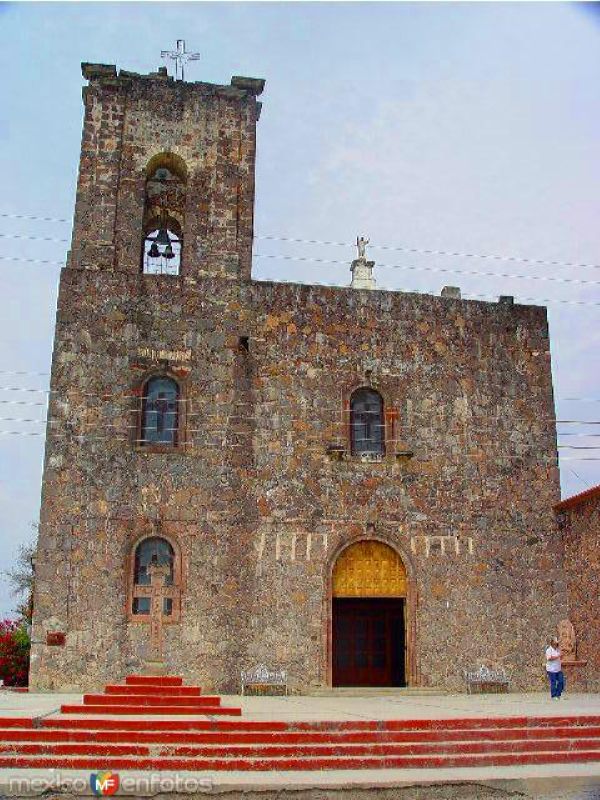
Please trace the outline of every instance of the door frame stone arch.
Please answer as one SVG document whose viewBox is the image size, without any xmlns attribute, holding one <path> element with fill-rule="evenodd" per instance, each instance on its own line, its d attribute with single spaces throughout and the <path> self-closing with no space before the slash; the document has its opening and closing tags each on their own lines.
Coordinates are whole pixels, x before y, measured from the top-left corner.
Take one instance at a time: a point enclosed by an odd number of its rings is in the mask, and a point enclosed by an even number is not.
<svg viewBox="0 0 600 800">
<path fill-rule="evenodd" d="M 405 622 L 406 674 L 406 686 L 413 687 L 421 685 L 417 640 L 417 616 L 418 594 L 414 563 L 410 555 L 394 538 L 379 533 L 365 532 L 346 539 L 337 546 L 329 556 L 325 565 L 326 572 L 325 576 L 324 611 L 325 629 L 323 635 L 324 643 L 325 685 L 332 688 L 333 668 L 333 573 L 336 562 L 342 553 L 351 546 L 363 542 L 375 541 L 389 546 L 401 559 L 405 568 L 407 581 Z"/>
</svg>

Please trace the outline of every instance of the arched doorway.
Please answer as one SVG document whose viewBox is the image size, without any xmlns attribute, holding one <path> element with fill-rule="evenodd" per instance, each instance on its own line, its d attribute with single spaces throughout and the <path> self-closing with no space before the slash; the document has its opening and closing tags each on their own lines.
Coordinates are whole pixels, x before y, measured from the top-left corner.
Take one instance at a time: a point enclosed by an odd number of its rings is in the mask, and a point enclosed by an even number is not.
<svg viewBox="0 0 600 800">
<path fill-rule="evenodd" d="M 406 686 L 406 617 L 407 575 L 402 559 L 394 549 L 383 542 L 372 540 L 363 540 L 347 547 L 339 556 L 333 568 L 332 587 L 332 686 Z"/>
</svg>

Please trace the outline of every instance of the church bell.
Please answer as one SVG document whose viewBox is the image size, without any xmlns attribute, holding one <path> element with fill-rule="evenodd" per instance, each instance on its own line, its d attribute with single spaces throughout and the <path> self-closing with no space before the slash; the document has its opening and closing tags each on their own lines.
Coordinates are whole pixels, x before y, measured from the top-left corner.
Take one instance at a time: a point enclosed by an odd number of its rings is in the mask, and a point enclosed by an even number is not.
<svg viewBox="0 0 600 800">
<path fill-rule="evenodd" d="M 166 246 L 170 246 L 170 239 L 169 234 L 166 228 L 161 227 L 155 240 L 157 244 L 164 247 Z"/>
</svg>

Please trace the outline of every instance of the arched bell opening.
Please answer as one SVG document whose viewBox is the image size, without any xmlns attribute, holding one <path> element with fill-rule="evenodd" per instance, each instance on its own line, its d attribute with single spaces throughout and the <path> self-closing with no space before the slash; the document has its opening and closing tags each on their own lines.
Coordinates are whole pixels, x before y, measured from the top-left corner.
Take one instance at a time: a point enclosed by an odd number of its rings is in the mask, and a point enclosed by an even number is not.
<svg viewBox="0 0 600 800">
<path fill-rule="evenodd" d="M 143 274 L 156 274 L 179 275 L 181 271 L 183 244 L 183 229 L 186 199 L 187 170 L 182 160 L 173 154 L 165 153 L 156 156 L 150 161 L 146 170 L 141 267 Z"/>
<path fill-rule="evenodd" d="M 142 267 L 144 274 L 160 274 L 179 275 L 181 267 L 181 262 L 183 238 L 180 224 L 176 219 L 165 213 L 151 219 L 144 227 L 144 234 L 142 258 Z"/>
<path fill-rule="evenodd" d="M 330 635 L 331 682 L 333 686 L 382 687 L 400 687 L 413 683 L 412 632 L 412 605 L 409 606 L 409 580 L 402 557 L 390 545 L 378 540 L 361 540 L 346 547 L 338 556 L 333 566 L 331 580 Z"/>
</svg>

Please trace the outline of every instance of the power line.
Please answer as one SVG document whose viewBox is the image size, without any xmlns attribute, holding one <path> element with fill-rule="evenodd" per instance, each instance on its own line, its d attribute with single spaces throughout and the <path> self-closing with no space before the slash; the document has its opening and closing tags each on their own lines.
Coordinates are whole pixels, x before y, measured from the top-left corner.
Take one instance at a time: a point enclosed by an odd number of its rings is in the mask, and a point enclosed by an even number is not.
<svg viewBox="0 0 600 800">
<path fill-rule="evenodd" d="M 111 403 L 134 400 L 140 401 L 148 398 L 139 394 L 121 394 L 120 392 L 110 393 L 96 392 L 98 393 L 83 393 L 83 397 L 95 398 L 104 403 Z M 250 406 L 254 407 L 271 406 L 279 402 L 279 400 L 258 399 L 251 401 L 243 401 L 235 400 L 230 402 L 214 403 L 208 403 L 209 407 L 215 406 L 226 408 L 241 406 Z M 537 415 L 536 419 L 545 419 L 555 424 L 600 425 L 600 420 L 557 419 L 553 416 L 542 417 Z M 0 391 L 35 393 L 49 395 L 60 394 L 57 390 L 23 387 L 0 387 Z M 346 415 L 350 413 L 350 408 L 321 406 L 316 409 L 318 413 L 327 412 Z M 406 412 L 406 417 L 424 417 L 428 419 L 435 419 L 441 415 L 435 412 L 425 413 L 412 410 Z M 481 415 L 490 420 L 505 420 L 509 413 L 511 417 L 523 418 L 508 412 L 505 414 Z M 187 404 L 194 402 L 203 404 L 203 401 L 196 398 L 178 398 L 172 402 Z M 315 409 L 307 407 L 305 412 L 310 414 Z M 389 408 L 400 413 L 401 409 L 391 406 Z M 68 392 L 62 396 L 69 401 Z M 30 405 L 45 405 L 45 403 L 33 403 Z M 20 401 L 4 401 L 0 402 L 13 402 L 17 403 Z M 60 397 L 51 399 L 59 401 Z M 366 413 L 379 413 L 377 412 L 362 412 Z M 24 406 L 29 404 L 23 401 Z"/>
<path fill-rule="evenodd" d="M 600 398 L 578 397 L 568 397 L 564 398 L 560 398 L 555 401 L 557 402 L 587 402 L 600 403 Z"/>
<path fill-rule="evenodd" d="M 117 392 L 111 393 L 107 392 L 83 393 L 83 397 L 96 399 L 101 403 L 119 403 L 127 401 L 133 401 L 140 402 L 148 397 L 143 395 Z M 224 408 L 229 408 L 243 406 L 259 407 L 272 406 L 280 402 L 279 400 L 270 400 L 259 398 L 252 401 L 245 401 L 235 400 L 228 402 L 206 404 L 209 408 L 214 406 Z M 544 417 L 537 416 L 536 420 L 543 419 L 557 425 L 600 425 L 600 420 L 557 419 L 554 415 Z M 48 395 L 58 395 L 60 391 L 31 387 L 0 386 L 0 391 L 32 393 Z M 331 407 L 320 405 L 316 410 L 311 407 L 306 407 L 306 414 L 310 413 L 314 410 L 318 413 L 324 412 L 346 416 L 350 413 L 350 409 L 341 407 Z M 411 410 L 405 412 L 406 418 L 416 417 L 436 420 L 443 415 L 433 412 L 427 413 Z M 508 415 L 522 419 L 522 415 L 517 415 L 507 412 L 507 414 L 481 415 L 490 420 L 505 420 Z M 173 402 L 190 405 L 192 403 L 203 405 L 203 401 L 196 398 L 184 398 L 173 400 Z M 264 414 L 260 416 L 235 414 L 226 414 L 229 418 L 246 419 L 264 419 Z M 46 405 L 45 402 L 30 403 L 26 401 L 0 400 L 0 402 L 27 405 Z M 203 412 L 188 412 L 188 415 L 202 415 L 206 417 L 223 416 L 223 414 L 207 414 Z M 402 409 L 390 405 L 389 409 L 402 413 Z M 68 391 L 60 396 L 69 401 Z M 59 397 L 52 397 L 50 402 L 61 401 Z M 461 420 L 462 424 L 468 424 L 468 421 Z M 89 404 L 82 408 L 89 409 Z M 400 425 L 407 426 L 399 420 Z M 290 421 L 301 421 L 295 418 Z M 302 421 L 307 419 L 303 416 Z"/>
<path fill-rule="evenodd" d="M 22 375 L 40 377 L 46 377 L 50 376 L 51 372 L 35 372 L 23 370 L 0 370 L 0 374 L 9 375 Z"/>
<path fill-rule="evenodd" d="M 192 411 L 192 403 L 186 399 L 175 401 L 186 404 L 185 420 L 200 417 L 206 420 L 216 417 L 221 423 L 206 425 L 196 429 L 185 427 L 190 432 L 235 433 L 235 425 L 250 421 L 262 422 L 262 430 L 284 433 L 299 433 L 291 427 L 295 422 L 306 421 L 306 417 L 285 417 L 282 421 L 278 412 L 255 415 L 229 413 L 211 414 L 204 410 Z M 118 430 L 127 429 L 136 429 L 137 425 L 82 420 L 74 422 L 60 415 L 54 415 L 43 417 L 0 417 L 0 422 L 15 422 L 35 424 L 50 424 L 54 433 L 59 426 L 72 427 L 64 435 L 78 435 L 72 428 L 97 425 Z M 342 410 L 342 419 L 337 418 L 340 412 L 336 409 L 332 409 L 336 418 L 315 418 L 313 427 L 316 433 L 308 434 L 305 438 L 323 438 L 324 434 L 336 438 L 335 429 L 341 426 L 344 431 L 348 423 L 347 417 L 352 413 L 349 409 Z M 498 426 L 493 424 L 493 419 L 505 419 L 504 415 L 489 419 L 490 425 L 472 424 L 462 421 L 462 429 L 454 432 L 451 427 L 445 426 L 445 432 L 454 435 L 462 436 L 474 433 L 487 433 L 491 430 L 498 432 Z M 559 439 L 565 436 L 583 438 L 600 438 L 600 433 L 555 431 Z M 415 430 L 422 430 L 423 426 L 396 420 L 397 427 L 403 433 Z M 135 397 L 140 402 L 138 408 L 124 408 L 121 413 L 126 416 L 132 413 L 140 414 L 144 397 Z M 599 425 L 600 421 L 570 421 L 578 425 Z M 591 446 L 568 445 L 560 445 L 574 449 L 595 449 Z M 537 430 L 535 436 L 552 435 L 554 431 Z M 379 425 L 392 431 L 396 426 L 390 422 Z M 430 414 L 416 414 L 415 416 L 431 418 Z M 85 407 L 86 411 L 95 410 L 98 406 Z M 557 420 L 557 424 L 565 424 L 569 421 Z M 398 437 L 385 437 L 390 442 Z M 434 421 L 443 425 L 443 420 L 438 419 Z M 329 411 L 322 406 L 319 411 Z M 274 427 L 270 427 L 270 422 L 275 423 Z M 401 439 L 407 439 L 404 434 Z"/>
<path fill-rule="evenodd" d="M 112 435 L 76 434 L 70 434 L 73 440 L 80 444 L 86 441 L 110 441 L 116 443 L 129 442 L 139 446 L 156 444 L 156 442 L 144 439 L 133 439 L 126 433 L 121 435 L 117 434 Z M 194 440 L 180 444 L 182 454 L 190 447 L 205 448 L 210 447 L 224 451 L 234 448 L 247 448 L 247 445 L 233 442 L 222 443 L 200 442 Z M 568 461 L 600 461 L 600 456 L 568 456 L 564 457 L 560 452 L 555 455 L 546 455 L 539 457 L 540 461 L 548 460 L 554 463 L 556 456 L 561 462 Z M 497 461 L 514 462 L 525 457 L 531 457 L 531 453 L 518 453 L 513 455 L 492 455 L 493 460 Z M 0 436 L 22 436 L 26 437 L 45 436 L 46 432 L 0 431 Z M 322 455 L 326 454 L 321 446 L 304 448 L 304 452 L 317 452 Z M 470 459 L 475 455 L 479 457 L 479 453 L 464 453 L 464 460 Z M 245 435 L 241 432 L 231 431 L 229 435 Z M 256 452 L 257 446 L 253 445 L 252 452 Z M 49 433 L 48 439 L 55 434 Z M 456 459 L 452 459 L 452 463 L 456 463 Z M 431 460 L 425 457 L 425 461 Z"/>
<path fill-rule="evenodd" d="M 566 467 L 567 470 L 577 478 L 584 487 L 586 490 L 590 488 L 591 488 L 589 482 L 584 480 L 574 469 L 570 467 Z"/>
<path fill-rule="evenodd" d="M 393 269 L 412 271 L 434 272 L 441 272 L 459 274 L 496 276 L 492 273 L 468 273 L 457 270 L 407 266 L 378 264 L 379 267 Z M 557 303 L 590 306 L 599 306 L 600 302 L 593 302 L 555 298 L 538 298 L 517 295 L 521 300 L 544 304 Z M 344 264 L 344 262 L 315 258 L 279 255 L 254 254 L 253 258 L 268 258 L 276 260 L 310 262 Z M 340 286 L 334 282 L 323 282 L 311 281 L 310 283 L 300 280 L 293 281 L 281 278 L 260 278 L 256 281 L 265 280 L 278 283 L 300 283 L 304 285 L 319 285 L 333 287 Z M 433 290 L 418 288 L 403 287 L 391 290 L 420 294 L 436 294 Z M 480 294 L 468 292 L 464 294 L 463 299 L 483 299 L 495 302 L 496 298 L 486 294 Z M 539 276 L 522 276 L 498 274 L 498 277 L 521 277 L 536 280 L 560 280 L 562 279 L 546 278 Z M 581 283 L 575 280 L 564 279 L 568 283 Z M 589 283 L 600 286 L 600 282 L 589 281 L 584 283 Z"/>
<path fill-rule="evenodd" d="M 36 424 L 60 423 L 67 426 L 70 422 L 61 417 L 28 418 L 14 417 L 0 417 L 0 422 L 12 422 Z M 575 432 L 564 432 L 556 431 L 558 438 L 566 437 L 591 438 L 600 438 L 600 434 Z M 220 433 L 235 433 L 234 428 L 209 428 L 205 426 L 197 429 L 185 428 L 189 432 L 211 432 L 216 434 Z M 138 425 L 131 425 L 125 426 L 112 423 L 101 423 L 102 428 L 120 429 L 136 429 Z M 560 449 L 600 449 L 600 446 L 558 445 Z M 236 424 L 232 420 L 246 421 L 260 419 L 260 417 L 248 416 L 239 417 L 234 416 L 229 418 L 230 425 Z M 186 418 L 201 417 L 206 418 L 215 415 L 207 415 L 202 412 L 187 412 Z M 469 426 L 467 433 L 473 432 L 478 433 L 489 430 L 478 426 Z M 334 421 L 334 422 L 325 423 L 335 427 L 339 425 L 346 426 L 346 422 Z M 415 427 L 402 424 L 398 425 L 404 432 Z M 286 420 L 286 424 L 291 425 L 299 419 Z M 99 423 L 90 423 L 83 421 L 79 425 L 94 425 Z M 68 431 L 75 436 L 78 435 L 73 431 Z M 178 428 L 164 430 L 180 430 Z M 395 441 L 389 438 L 385 441 Z M 273 430 L 271 427 L 266 430 Z"/>
<path fill-rule="evenodd" d="M 532 276 L 515 274 L 471 272 L 444 268 L 420 267 L 398 265 L 378 264 L 380 268 L 433 273 L 445 273 L 484 277 L 495 277 L 530 280 L 554 281 L 579 285 L 600 285 L 600 282 L 574 279 L 563 279 L 550 276 Z M 516 295 L 520 300 L 536 304 L 561 304 L 594 307 L 600 306 L 600 302 L 559 298 L 540 298 L 528 296 Z M 284 284 L 295 284 L 313 286 L 322 286 L 334 288 L 349 288 L 333 281 L 327 282 L 296 280 L 290 280 L 279 277 L 264 276 L 254 279 L 256 283 L 269 282 Z M 346 262 L 328 259 L 296 256 L 254 253 L 252 257 L 287 261 L 337 264 L 348 266 Z M 64 267 L 66 261 L 22 257 L 18 256 L 0 256 L 0 261 L 35 264 Z M 436 290 L 417 287 L 395 287 L 391 289 L 384 287 L 384 291 L 411 293 L 421 295 L 437 295 Z M 473 299 L 496 303 L 496 297 L 489 294 L 466 292 L 462 299 Z M 115 270 L 110 273 L 114 274 Z"/>
<path fill-rule="evenodd" d="M 571 432 L 563 432 L 557 431 L 557 436 L 562 437 L 567 437 L 590 438 L 600 438 L 600 434 L 596 433 Z"/>
<path fill-rule="evenodd" d="M 370 247 L 375 249 L 416 254 L 479 259 L 486 260 L 496 260 L 520 263 L 529 263 L 539 265 L 559 267 L 600 269 L 600 264 L 562 261 L 496 254 L 485 254 L 457 251 L 371 243 Z M 309 239 L 271 235 L 256 235 L 254 239 L 261 240 L 305 244 L 351 248 L 355 246 L 353 242 L 339 242 L 328 240 Z M 71 219 L 18 214 L 0 213 L 0 218 L 47 222 L 62 224 L 71 224 Z"/>
<path fill-rule="evenodd" d="M 20 234 L 8 234 L 0 233 L 0 238 L 9 239 L 15 239 L 33 241 L 39 241 L 61 243 L 67 243 L 70 241 L 67 239 L 62 239 L 51 237 L 47 237 L 31 236 Z"/>
<path fill-rule="evenodd" d="M 352 412 L 350 408 L 321 406 L 317 409 L 306 409 L 306 413 L 301 416 L 290 416 L 281 405 L 272 410 L 272 404 L 278 401 L 221 403 L 205 403 L 192 398 L 181 398 L 170 401 L 181 405 L 186 419 L 201 417 L 207 420 L 216 419 L 221 429 L 245 421 L 252 421 L 267 424 L 272 421 L 275 427 L 269 429 L 285 432 L 288 426 L 312 419 L 314 428 L 319 430 L 319 436 L 326 434 L 328 430 L 341 426 L 345 429 Z M 382 423 L 382 427 L 399 429 L 406 431 L 429 429 L 433 431 L 444 425 L 444 431 L 452 435 L 464 435 L 473 432 L 501 432 L 505 429 L 495 423 L 517 418 L 524 419 L 521 415 L 498 414 L 460 419 L 444 414 L 412 411 L 405 414 L 402 420 L 402 409 L 393 409 L 397 416 Z M 99 397 L 99 402 L 76 407 L 73 412 L 84 415 L 91 412 L 98 413 L 104 404 L 110 405 L 112 418 L 140 412 L 149 396 L 130 395 L 123 404 L 121 397 L 113 401 Z M 531 423 L 546 422 L 546 427 L 537 427 L 535 435 L 569 435 L 583 438 L 600 436 L 600 433 L 554 431 L 554 425 L 599 426 L 600 420 L 557 420 L 552 416 L 544 417 L 538 416 Z M 103 421 L 81 419 L 77 423 L 59 413 L 43 417 L 0 417 L 4 421 L 18 421 L 34 423 L 50 422 L 65 425 L 85 425 L 100 424 L 106 427 L 122 427 Z M 236 407 L 249 405 L 255 413 L 235 412 Z M 46 406 L 46 402 L 32 403 L 24 402 L 26 406 Z M 412 421 L 413 417 L 427 420 L 427 425 Z M 228 409 L 212 413 L 208 410 L 214 407 Z M 361 416 L 368 413 L 379 415 L 378 411 L 362 411 Z M 302 413 L 303 408 L 296 408 L 293 413 Z M 135 405 L 128 401 L 135 401 Z"/>
<path fill-rule="evenodd" d="M 30 406 L 47 406 L 47 401 L 34 401 L 36 402 L 13 400 L 8 400 L 2 399 L 0 401 L 0 405 L 7 405 Z"/>
<path fill-rule="evenodd" d="M 44 436 L 49 439 L 56 438 L 69 438 L 75 443 L 90 439 L 117 442 L 121 441 L 146 442 L 150 444 L 162 444 L 153 440 L 143 439 L 132 437 L 128 431 L 137 430 L 137 426 L 117 426 L 103 425 L 102 428 L 113 427 L 117 429 L 115 433 L 103 433 L 97 434 L 91 431 L 78 433 L 73 431 L 58 431 L 54 430 L 42 431 L 0 430 L 0 435 L 33 437 L 38 436 Z M 248 436 L 250 432 L 233 429 L 221 431 L 211 431 L 204 428 L 179 430 L 175 428 L 166 428 L 165 432 L 178 430 L 183 435 L 194 433 L 207 433 L 220 441 L 216 442 L 194 439 L 188 442 L 182 442 L 181 447 L 185 448 L 186 444 L 198 447 L 218 447 L 225 450 L 230 447 L 246 447 L 248 446 L 225 440 L 232 438 Z M 531 452 L 519 452 L 509 455 L 504 455 L 497 453 L 491 453 L 490 458 L 494 460 L 498 459 L 512 461 L 532 455 Z M 301 448 L 303 451 L 318 452 L 324 454 L 326 443 L 322 443 L 318 447 L 313 445 Z M 543 460 L 547 459 L 554 460 L 556 456 L 553 450 L 540 455 L 539 458 Z M 387 445 L 404 444 L 404 439 L 390 438 L 386 440 Z M 270 444 L 265 442 L 260 444 L 255 443 L 249 450 L 253 451 L 266 448 Z M 600 446 L 585 448 L 566 446 L 558 446 L 562 449 L 571 449 L 600 450 Z M 480 456 L 478 452 L 474 454 L 464 452 L 465 459 L 474 455 Z M 294 449 L 294 444 L 288 443 L 288 449 Z"/>
<path fill-rule="evenodd" d="M 545 275 L 531 275 L 515 273 L 468 271 L 451 268 L 376 263 L 376 268 L 391 269 L 406 271 L 464 275 L 474 277 L 483 277 L 502 278 L 556 282 L 568 284 L 600 286 L 600 281 L 584 280 L 573 278 L 563 278 Z M 316 257 L 253 253 L 253 258 L 265 258 L 304 262 L 310 262 L 348 266 L 348 262 L 334 259 L 326 259 Z"/>
<path fill-rule="evenodd" d="M 379 244 L 370 244 L 369 248 L 416 254 L 480 259 L 489 260 L 496 260 L 559 267 L 600 269 L 600 264 L 570 262 L 491 254 L 482 254 L 401 246 Z M 355 247 L 353 243 L 311 239 L 306 239 L 267 235 L 263 236 L 255 236 L 254 239 L 326 246 Z"/>
<path fill-rule="evenodd" d="M 65 261 L 57 261 L 44 259 L 30 258 L 19 257 L 5 256 L 0 256 L 0 260 L 5 261 L 40 264 L 53 265 L 64 267 Z"/>
<path fill-rule="evenodd" d="M 600 449 L 600 446 L 588 445 L 558 445 L 559 449 L 582 450 L 596 450 Z"/>
<path fill-rule="evenodd" d="M 13 219 L 48 222 L 70 224 L 72 220 L 61 218 L 47 217 L 32 215 L 5 213 L 0 213 L 0 218 Z"/>
<path fill-rule="evenodd" d="M 595 307 L 600 306 L 600 302 L 560 299 L 538 298 L 526 296 L 519 296 L 521 301 L 526 301 L 536 304 L 562 304 Z M 331 288 L 340 288 L 339 284 L 331 282 L 326 282 L 294 280 L 294 281 L 281 278 L 265 277 L 253 279 L 258 283 L 263 282 L 269 282 L 279 284 L 294 284 L 310 286 L 323 286 Z M 421 295 L 435 295 L 434 290 L 425 290 L 421 288 L 415 288 L 402 287 L 391 289 L 383 289 L 387 291 L 410 293 Z M 497 302 L 495 297 L 490 296 L 490 294 L 481 294 L 468 292 L 464 294 L 462 299 L 472 299 L 483 300 L 489 302 Z M 292 257 L 278 256 L 285 260 Z"/>
<path fill-rule="evenodd" d="M 0 370 L 0 375 L 22 376 L 39 377 L 50 377 L 51 373 L 49 372 L 37 372 L 22 370 Z M 555 403 L 572 402 L 583 402 L 600 403 L 600 398 L 584 397 L 574 397 L 555 398 Z M 26 401 L 0 400 L 0 404 L 36 405 L 45 405 L 45 403 L 29 403 Z M 7 388 L 0 386 L 0 390 L 4 390 Z"/>
<path fill-rule="evenodd" d="M 453 274 L 477 277 L 505 278 L 523 280 L 533 280 L 568 284 L 600 286 L 600 281 L 585 280 L 544 275 L 531 275 L 514 273 L 469 271 L 451 268 L 402 265 L 378 263 L 376 268 L 395 269 L 406 271 L 427 272 L 441 274 Z M 348 262 L 334 259 L 323 259 L 325 258 L 253 253 L 253 258 L 265 258 L 339 265 L 348 266 Z M 42 237 L 17 234 L 0 234 L 0 238 L 61 243 L 68 244 L 70 240 L 51 237 Z M 24 259 L 17 257 L 13 258 L 4 256 L 2 260 L 27 261 L 33 263 L 49 263 L 58 264 L 63 262 L 54 262 L 43 260 Z M 264 239 L 268 237 L 256 237 Z"/>
<path fill-rule="evenodd" d="M 73 442 L 78 443 L 87 440 L 131 441 L 131 435 L 127 431 L 138 430 L 138 425 L 125 425 L 103 424 L 102 429 L 111 428 L 116 429 L 116 433 L 108 433 L 95 434 L 91 432 L 59 431 L 51 428 L 47 431 L 28 431 L 16 430 L 12 431 L 0 430 L 0 435 L 9 436 L 45 436 L 49 439 L 54 438 L 70 438 Z M 194 433 L 204 433 L 222 440 L 218 442 L 210 442 L 193 439 L 187 444 L 200 447 L 218 447 L 223 449 L 240 446 L 234 442 L 226 442 L 227 437 L 247 436 L 248 431 L 224 428 L 211 430 L 205 427 L 199 428 L 193 428 L 185 427 L 182 432 L 184 436 Z M 600 450 L 600 446 L 558 445 L 558 450 L 578 450 L 593 451 Z M 13 418 L 7 417 L 0 420 L 5 421 L 33 423 L 47 423 L 48 420 L 41 418 Z M 524 457 L 525 453 L 518 453 L 508 456 L 501 456 L 492 454 L 492 458 L 502 458 L 509 461 Z M 400 438 L 386 438 L 386 443 L 394 445 L 405 441 L 405 437 Z M 135 441 L 139 444 L 144 443 L 152 444 L 156 442 L 136 437 Z M 305 450 L 322 452 L 324 446 L 320 444 L 316 449 L 313 445 Z M 323 434 L 319 433 L 312 436 L 295 438 L 320 439 Z M 597 460 L 594 458 L 586 457 L 578 460 Z M 471 428 L 466 433 L 481 429 Z M 564 458 L 563 454 L 557 453 L 559 458 Z M 291 433 L 288 429 L 280 433 Z M 334 423 L 332 425 L 341 424 L 345 427 L 344 423 Z M 167 430 L 180 430 L 178 427 Z M 288 446 L 293 447 L 292 443 L 288 441 Z M 465 457 L 469 458 L 469 453 L 465 453 Z"/>
<path fill-rule="evenodd" d="M 563 459 L 561 459 L 561 463 L 563 461 L 600 461 L 600 457 L 567 457 Z"/>
</svg>

